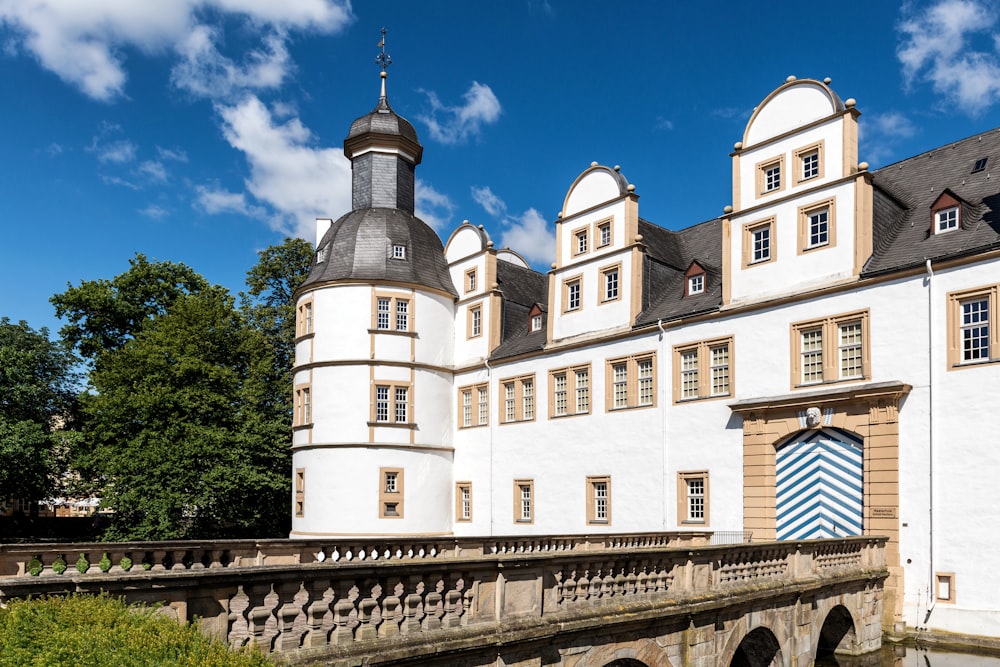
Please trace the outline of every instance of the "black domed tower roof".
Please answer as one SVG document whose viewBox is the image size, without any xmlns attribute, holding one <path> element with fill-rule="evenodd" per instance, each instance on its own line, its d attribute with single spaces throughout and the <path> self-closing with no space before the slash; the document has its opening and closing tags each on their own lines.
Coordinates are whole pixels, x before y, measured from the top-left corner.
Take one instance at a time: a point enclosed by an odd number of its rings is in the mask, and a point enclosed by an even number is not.
<svg viewBox="0 0 1000 667">
<path fill-rule="evenodd" d="M 301 287 L 318 283 L 343 280 L 388 281 L 423 286 L 458 296 L 450 276 L 441 241 L 429 226 L 414 215 L 415 166 L 421 161 L 422 151 L 414 126 L 391 109 L 387 100 L 383 70 L 380 100 L 373 111 L 355 120 L 344 143 L 344 152 L 352 164 L 352 211 L 336 221 L 324 235 L 317 247 L 312 268 Z"/>
</svg>

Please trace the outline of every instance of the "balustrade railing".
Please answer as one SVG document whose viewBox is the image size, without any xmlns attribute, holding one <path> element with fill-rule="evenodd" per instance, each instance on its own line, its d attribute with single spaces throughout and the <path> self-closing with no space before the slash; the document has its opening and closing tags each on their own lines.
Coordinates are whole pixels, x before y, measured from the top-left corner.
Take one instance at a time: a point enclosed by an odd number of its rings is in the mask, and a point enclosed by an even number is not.
<svg viewBox="0 0 1000 667">
<path fill-rule="evenodd" d="M 764 595 L 793 586 L 854 579 L 877 579 L 885 574 L 885 538 L 861 537 L 827 540 L 727 545 L 692 544 L 692 536 L 612 535 L 591 537 L 482 538 L 475 540 L 272 542 L 160 543 L 57 545 L 40 558 L 38 546 L 2 549 L 7 574 L 0 577 L 0 599 L 77 590 L 106 590 L 135 601 L 162 600 L 181 621 L 198 617 L 204 629 L 237 645 L 254 644 L 271 653 L 345 645 L 374 647 L 385 638 L 408 636 L 417 641 L 438 641 L 449 628 L 495 632 L 505 623 L 548 617 L 554 620 L 601 614 L 608 604 L 627 607 L 631 601 L 679 611 L 687 601 L 724 603 L 736 594 Z"/>
</svg>

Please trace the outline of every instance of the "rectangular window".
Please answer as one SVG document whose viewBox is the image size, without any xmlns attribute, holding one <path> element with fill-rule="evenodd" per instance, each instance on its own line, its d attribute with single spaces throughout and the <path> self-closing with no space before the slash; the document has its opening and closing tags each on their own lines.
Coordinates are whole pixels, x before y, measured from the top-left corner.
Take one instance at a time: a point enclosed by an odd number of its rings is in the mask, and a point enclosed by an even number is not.
<svg viewBox="0 0 1000 667">
<path fill-rule="evenodd" d="M 305 476 L 305 468 L 297 468 L 295 472 L 295 517 L 304 517 Z"/>
<path fill-rule="evenodd" d="M 465 289 L 466 293 L 472 292 L 476 291 L 477 287 L 477 268 L 473 268 L 465 272 L 466 280 Z"/>
<path fill-rule="evenodd" d="M 549 376 L 550 399 L 549 414 L 552 418 L 590 413 L 590 405 L 589 383 L 590 371 L 590 364 L 576 367 L 559 369 L 550 371 Z"/>
<path fill-rule="evenodd" d="M 533 480 L 528 479 L 514 480 L 514 521 L 517 523 L 533 523 L 534 515 L 533 508 Z"/>
<path fill-rule="evenodd" d="M 869 314 L 867 310 L 858 312 L 833 316 L 811 321 L 792 324 L 792 387 L 799 386 L 870 378 Z"/>
<path fill-rule="evenodd" d="M 577 277 L 563 282 L 563 294 L 564 312 L 575 311 L 580 309 L 581 305 L 581 278 Z"/>
<path fill-rule="evenodd" d="M 592 525 L 611 525 L 611 489 L 610 476 L 592 476 L 587 478 L 587 524 Z"/>
<path fill-rule="evenodd" d="M 393 259 L 402 260 L 406 260 L 406 247 L 403 245 L 397 244 L 393 246 Z"/>
<path fill-rule="evenodd" d="M 820 142 L 794 151 L 794 160 L 798 164 L 797 183 L 801 183 L 808 180 L 819 178 L 823 176 L 823 162 L 824 142 Z"/>
<path fill-rule="evenodd" d="M 705 273 L 694 275 L 688 278 L 687 289 L 688 295 L 694 295 L 703 293 L 705 288 Z"/>
<path fill-rule="evenodd" d="M 596 228 L 597 230 L 595 235 L 597 240 L 598 247 L 602 247 L 610 245 L 612 241 L 612 232 L 611 221 L 597 223 Z"/>
<path fill-rule="evenodd" d="M 948 573 L 939 572 L 935 574 L 935 597 L 938 602 L 953 603 L 956 601 L 955 590 L 955 573 Z"/>
<path fill-rule="evenodd" d="M 482 426 L 488 424 L 489 409 L 488 406 L 488 390 L 486 384 L 477 387 L 478 401 L 478 421 L 477 425 Z"/>
<path fill-rule="evenodd" d="M 379 518 L 402 518 L 404 501 L 403 470 L 398 468 L 380 468 L 379 475 Z"/>
<path fill-rule="evenodd" d="M 384 332 L 394 331 L 399 332 L 411 331 L 410 300 L 401 296 L 391 296 L 382 294 L 374 297 L 374 319 L 373 326 L 375 331 Z"/>
<path fill-rule="evenodd" d="M 733 336 L 675 346 L 673 350 L 673 398 L 675 403 L 693 400 L 731 396 L 733 392 Z"/>
<path fill-rule="evenodd" d="M 750 223 L 743 226 L 742 241 L 742 268 L 747 268 L 754 265 L 770 262 L 775 258 L 775 219 L 771 218 L 766 220 Z"/>
<path fill-rule="evenodd" d="M 377 299 L 377 324 L 376 328 L 380 330 L 386 330 L 390 329 L 391 298 L 380 298 Z"/>
<path fill-rule="evenodd" d="M 955 368 L 965 365 L 972 366 L 991 362 L 1000 361 L 1000 335 L 997 318 L 997 300 L 1000 284 L 977 288 L 948 294 L 948 368 Z"/>
<path fill-rule="evenodd" d="M 798 208 L 798 253 L 800 254 L 817 248 L 832 247 L 836 244 L 835 203 L 833 199 Z"/>
<path fill-rule="evenodd" d="M 467 337 L 471 339 L 482 335 L 482 306 L 480 305 L 469 307 L 468 312 L 468 326 Z"/>
<path fill-rule="evenodd" d="M 502 423 L 509 423 L 527 421 L 533 421 L 535 417 L 535 410 L 534 375 L 520 377 L 501 380 L 500 385 L 503 389 L 503 401 L 501 405 Z"/>
<path fill-rule="evenodd" d="M 296 388 L 295 392 L 294 409 L 295 407 L 294 418 L 294 425 L 299 426 L 312 425 L 312 411 L 311 390 L 311 386 L 301 386 Z"/>
<path fill-rule="evenodd" d="M 603 293 L 600 299 L 605 302 L 619 299 L 619 272 L 620 266 L 616 266 L 603 269 L 601 272 L 603 280 Z"/>
<path fill-rule="evenodd" d="M 580 255 L 588 252 L 588 229 L 582 229 L 574 232 L 574 242 L 573 255 Z"/>
<path fill-rule="evenodd" d="M 297 312 L 298 316 L 296 322 L 296 336 L 302 336 L 314 333 L 313 306 L 313 301 L 304 301 L 298 307 Z"/>
<path fill-rule="evenodd" d="M 935 212 L 935 233 L 941 233 L 957 229 L 959 220 L 959 211 L 958 207 L 952 207 L 941 210 Z"/>
<path fill-rule="evenodd" d="M 473 396 L 473 392 L 471 388 L 467 389 L 464 389 L 460 391 L 461 401 L 462 427 L 467 428 L 473 426 L 473 408 L 472 404 Z"/>
<path fill-rule="evenodd" d="M 677 482 L 678 500 L 677 504 L 678 514 L 678 524 L 709 524 L 709 487 L 707 471 L 698 471 L 694 472 L 679 472 Z"/>
<path fill-rule="evenodd" d="M 372 399 L 372 412 L 369 426 L 385 426 L 389 425 L 412 426 L 409 421 L 411 393 L 409 385 L 382 383 L 376 383 L 373 388 Z"/>
<path fill-rule="evenodd" d="M 619 409 L 654 406 L 656 402 L 656 376 L 655 353 L 647 353 L 606 361 L 606 409 L 610 411 Z"/>
<path fill-rule="evenodd" d="M 472 486 L 471 482 L 457 482 L 455 494 L 456 502 L 455 520 L 458 522 L 472 522 Z"/>
<path fill-rule="evenodd" d="M 530 331 L 533 332 L 538 331 L 542 329 L 543 319 L 542 314 L 536 314 L 531 317 L 530 326 Z"/>
<path fill-rule="evenodd" d="M 396 303 L 396 331 L 408 331 L 408 307 L 409 301 L 397 298 Z"/>
<path fill-rule="evenodd" d="M 756 180 L 757 192 L 761 195 L 768 194 L 780 191 L 784 188 L 783 169 L 784 157 L 783 155 L 778 158 L 756 164 Z"/>
</svg>

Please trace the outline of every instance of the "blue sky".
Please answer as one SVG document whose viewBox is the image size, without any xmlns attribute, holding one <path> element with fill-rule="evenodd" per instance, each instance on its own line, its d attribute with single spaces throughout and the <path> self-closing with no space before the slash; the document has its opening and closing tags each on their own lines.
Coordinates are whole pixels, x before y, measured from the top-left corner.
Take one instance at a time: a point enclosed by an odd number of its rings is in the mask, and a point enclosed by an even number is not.
<svg viewBox="0 0 1000 667">
<path fill-rule="evenodd" d="M 389 103 L 415 125 L 425 150 L 418 172 L 418 214 L 445 238 L 464 218 L 485 226 L 499 246 L 510 245 L 543 271 L 552 259 L 552 226 L 569 185 L 592 161 L 619 166 L 640 195 L 640 216 L 666 227 L 681 228 L 718 216 L 731 199 L 731 152 L 754 106 L 790 75 L 831 80 L 842 99 L 855 98 L 861 115 L 861 158 L 878 167 L 1000 125 L 1000 22 L 996 4 L 987 0 L 848 3 L 851 13 L 831 14 L 829 3 L 516 1 L 502 3 L 310 0 L 0 0 L 0 316 L 58 330 L 49 296 L 83 280 L 114 277 L 135 253 L 190 265 L 211 280 L 238 292 L 259 251 L 293 233 L 312 240 L 315 216 L 338 217 L 350 209 L 349 170 L 341 145 L 352 120 L 374 108 L 380 87 L 376 57 L 380 26 L 388 27 Z"/>
</svg>

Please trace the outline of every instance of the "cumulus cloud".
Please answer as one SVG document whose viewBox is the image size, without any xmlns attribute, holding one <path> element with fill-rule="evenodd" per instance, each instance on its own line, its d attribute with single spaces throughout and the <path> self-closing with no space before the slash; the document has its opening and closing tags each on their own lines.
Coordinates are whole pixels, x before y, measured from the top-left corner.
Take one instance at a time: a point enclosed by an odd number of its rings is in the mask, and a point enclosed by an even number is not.
<svg viewBox="0 0 1000 667">
<path fill-rule="evenodd" d="M 1000 99 L 1000 50 L 995 31 L 997 20 L 995 12 L 984 3 L 977 0 L 941 0 L 919 11 L 910 10 L 899 25 L 902 40 L 897 49 L 897 56 L 903 68 L 904 77 L 908 87 L 917 82 L 927 82 L 948 103 L 971 115 L 978 115 Z"/>
<path fill-rule="evenodd" d="M 99 162 L 104 163 L 124 164 L 131 162 L 135 159 L 137 148 L 135 144 L 127 140 L 120 140 L 104 143 L 95 137 L 91 145 L 90 150 L 95 153 Z"/>
<path fill-rule="evenodd" d="M 167 181 L 167 172 L 162 162 L 149 160 L 151 161 L 144 161 L 138 165 L 137 170 L 138 173 L 151 181 L 163 183 Z"/>
<path fill-rule="evenodd" d="M 448 229 L 454 212 L 455 206 L 448 196 L 435 190 L 432 186 L 420 179 L 416 179 L 415 188 L 415 215 L 440 234 Z"/>
<path fill-rule="evenodd" d="M 544 266 L 551 258 L 555 243 L 555 235 L 548 223 L 536 209 L 530 208 L 519 215 L 509 215 L 506 203 L 487 186 L 472 188 L 472 197 L 492 217 L 500 223 L 500 247 L 508 247 L 523 256 L 529 263 Z"/>
<path fill-rule="evenodd" d="M 500 102 L 488 85 L 473 82 L 469 89 L 463 96 L 463 103 L 459 105 L 447 105 L 441 102 L 436 93 L 424 90 L 431 108 L 431 112 L 417 117 L 427 125 L 431 139 L 446 144 L 458 144 L 480 134 L 483 125 L 495 123 L 501 112 Z"/>
<path fill-rule="evenodd" d="M 168 215 L 169 211 L 164 208 L 154 204 L 150 204 L 138 211 L 142 215 L 154 219 L 160 219 Z"/>
<path fill-rule="evenodd" d="M 185 151 L 178 149 L 168 149 L 157 146 L 156 149 L 158 157 L 162 160 L 174 161 L 184 163 L 188 163 L 188 157 Z"/>
<path fill-rule="evenodd" d="M 913 137 L 917 131 L 917 126 L 907 117 L 900 112 L 893 111 L 866 116 L 866 122 L 859 126 L 859 138 L 862 154 L 861 159 L 870 163 L 873 167 L 881 165 L 891 158 L 896 148 L 903 140 Z"/>
<path fill-rule="evenodd" d="M 219 41 L 218 29 L 210 26 L 198 26 L 176 47 L 182 61 L 172 69 L 171 80 L 174 85 L 198 97 L 213 98 L 228 98 L 241 91 L 274 89 L 280 86 L 292 66 L 282 35 L 272 34 L 264 37 L 262 48 L 250 50 L 246 55 L 244 63 L 238 64 L 221 53 L 216 46 Z"/>
<path fill-rule="evenodd" d="M 132 0 L 89 0 L 85 2 L 67 2 L 63 0 L 0 0 L 0 22 L 10 27 L 16 37 L 5 44 L 7 52 L 26 52 L 35 57 L 42 66 L 94 99 L 108 101 L 123 96 L 127 77 L 123 60 L 128 46 L 146 53 L 171 52 L 182 58 L 175 77 L 178 84 L 194 92 L 213 93 L 202 85 L 207 81 L 235 84 L 247 82 L 245 76 L 255 74 L 263 78 L 255 86 L 272 86 L 283 77 L 289 62 L 283 41 L 289 30 L 336 31 L 351 20 L 349 0 L 288 0 L 281 2 L 266 0 L 172 0 L 165 2 L 136 2 Z M 217 27 L 206 23 L 210 18 L 220 22 L 228 18 L 243 19 L 250 31 L 262 36 L 262 48 L 251 51 L 243 65 L 237 66 L 220 55 L 215 46 L 218 35 Z M 219 92 L 228 93 L 231 89 L 223 87 Z"/>
<path fill-rule="evenodd" d="M 272 212 L 266 221 L 277 231 L 296 234 L 304 238 L 312 238 L 316 217 L 337 217 L 351 208 L 351 168 L 341 149 L 318 147 L 312 134 L 296 117 L 279 124 L 263 103 L 253 95 L 238 104 L 216 106 L 223 123 L 223 134 L 230 145 L 243 153 L 250 167 L 250 175 L 245 181 L 246 189 L 256 202 L 241 201 L 231 192 L 227 198 L 217 191 L 199 195 L 199 200 L 203 208 L 210 213 L 226 210 L 261 217 L 262 205 Z"/>
</svg>

